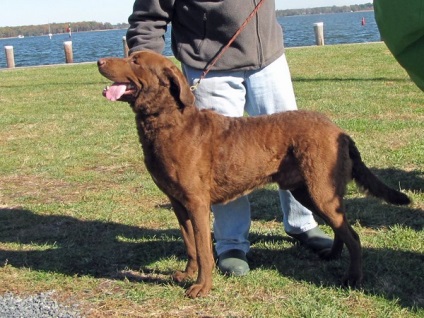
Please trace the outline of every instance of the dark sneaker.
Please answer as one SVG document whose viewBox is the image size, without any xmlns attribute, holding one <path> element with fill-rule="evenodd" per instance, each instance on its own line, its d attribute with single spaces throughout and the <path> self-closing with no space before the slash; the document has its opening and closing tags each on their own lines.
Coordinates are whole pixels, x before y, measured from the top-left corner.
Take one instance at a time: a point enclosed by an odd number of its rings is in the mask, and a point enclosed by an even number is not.
<svg viewBox="0 0 424 318">
<path fill-rule="evenodd" d="M 246 255 L 243 251 L 236 249 L 232 249 L 222 253 L 218 257 L 218 267 L 223 274 L 228 275 L 239 276 L 243 276 L 248 273 L 250 269 L 247 260 Z"/>
<path fill-rule="evenodd" d="M 320 255 L 323 254 L 329 253 L 333 245 L 333 240 L 326 234 L 325 234 L 318 226 L 310 230 L 299 234 L 294 234 L 286 233 L 290 236 L 297 240 L 303 245 Z"/>
</svg>

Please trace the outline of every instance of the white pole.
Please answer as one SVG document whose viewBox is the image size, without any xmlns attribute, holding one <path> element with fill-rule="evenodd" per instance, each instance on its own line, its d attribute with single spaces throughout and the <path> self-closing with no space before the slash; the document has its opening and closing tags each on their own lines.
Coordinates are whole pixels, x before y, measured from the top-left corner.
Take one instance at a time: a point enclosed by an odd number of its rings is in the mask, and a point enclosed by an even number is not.
<svg viewBox="0 0 424 318">
<path fill-rule="evenodd" d="M 66 63 L 73 63 L 73 54 L 72 45 L 72 41 L 65 41 L 64 43 L 65 57 Z"/>
<path fill-rule="evenodd" d="M 129 53 L 129 50 L 126 39 L 126 36 L 123 36 L 123 43 L 124 57 L 128 57 Z"/>
<path fill-rule="evenodd" d="M 324 41 L 323 24 L 324 26 L 323 22 L 317 22 L 319 23 L 314 23 L 314 28 L 316 41 L 316 45 L 320 46 L 324 45 Z"/>
<path fill-rule="evenodd" d="M 7 65 L 8 68 L 14 68 L 15 66 L 14 55 L 14 51 L 13 46 L 4 46 L 5 50 Z"/>
</svg>

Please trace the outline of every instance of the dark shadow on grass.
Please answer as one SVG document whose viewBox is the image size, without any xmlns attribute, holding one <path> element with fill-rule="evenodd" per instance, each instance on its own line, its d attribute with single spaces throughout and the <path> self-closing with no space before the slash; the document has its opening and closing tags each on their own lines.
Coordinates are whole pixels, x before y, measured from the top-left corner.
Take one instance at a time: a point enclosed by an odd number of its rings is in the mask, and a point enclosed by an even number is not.
<svg viewBox="0 0 424 318">
<path fill-rule="evenodd" d="M 275 221 L 282 222 L 282 213 L 279 196 L 277 190 L 271 190 L 266 188 L 262 188 L 256 190 L 249 195 L 249 199 L 251 206 L 251 216 L 252 220 Z"/>
<path fill-rule="evenodd" d="M 409 227 L 417 231 L 424 230 L 424 211 L 421 209 L 413 209 L 407 206 L 396 206 L 384 203 L 381 200 L 370 197 L 363 196 L 362 198 L 350 199 L 345 199 L 345 204 L 348 218 L 351 223 L 357 221 L 363 226 L 369 227 L 374 229 L 391 227 L 397 225 Z M 422 192 L 424 188 L 424 176 L 422 171 L 415 170 L 411 171 L 407 171 L 391 168 L 380 169 L 370 168 L 384 183 L 393 188 L 403 191 Z"/>
<path fill-rule="evenodd" d="M 424 308 L 424 255 L 416 252 L 386 249 L 377 249 L 367 248 L 363 250 L 365 283 L 363 291 L 367 294 L 382 296 L 392 300 L 397 300 L 401 306 L 409 308 Z M 328 262 L 320 260 L 317 256 L 303 248 L 295 247 L 285 250 L 281 253 L 272 250 L 262 249 L 253 247 L 249 255 L 251 267 L 256 268 L 268 267 L 275 268 L 284 276 L 292 277 L 299 280 L 330 287 L 340 286 L 341 279 L 349 263 L 349 256 L 345 248 L 342 259 Z M 378 199 L 365 196 L 361 198 L 345 199 L 347 214 L 350 223 L 359 222 L 362 226 L 376 229 L 397 226 L 407 227 L 420 232 L 424 229 L 424 210 L 407 207 L 394 206 L 382 202 Z M 270 221 L 281 221 L 281 211 L 279 204 L 278 194 L 276 190 L 260 189 L 249 196 L 252 203 L 252 218 L 257 220 Z M 423 173 L 419 171 L 407 171 L 390 168 L 386 169 L 370 169 L 382 180 L 391 187 L 409 191 L 422 191 L 424 187 Z M 252 243 L 287 240 L 292 240 L 286 236 L 267 236 L 251 234 L 250 238 Z"/>
<path fill-rule="evenodd" d="M 59 273 L 71 276 L 83 276 L 87 275 L 98 278 L 121 279 L 150 284 L 168 284 L 173 281 L 170 276 L 176 268 L 157 270 L 154 262 L 173 257 L 182 261 L 186 259 L 184 246 L 178 229 L 158 230 L 101 221 L 86 221 L 66 216 L 43 216 L 24 209 L 16 209 L 0 208 L 0 242 L 17 244 L 14 250 L 0 250 L 0 265 L 6 264 L 18 268 L 28 268 L 41 271 Z M 424 271 L 423 267 L 424 257 L 421 253 L 388 249 L 364 249 L 364 264 L 365 278 L 364 293 L 381 296 L 390 299 L 398 299 L 399 304 L 408 309 L 424 307 Z M 328 262 L 319 259 L 316 255 L 303 248 L 296 245 L 290 237 L 279 235 L 274 236 L 251 234 L 251 240 L 254 244 L 261 241 L 268 242 L 283 240 L 292 242 L 294 246 L 281 250 L 272 250 L 253 247 L 249 255 L 251 268 L 274 268 L 282 275 L 320 286 L 337 288 L 348 265 L 349 258 L 345 250 L 342 259 Z M 274 190 L 260 190 L 256 195 L 273 197 L 270 201 L 274 211 L 264 218 L 268 220 L 276 220 L 275 215 L 279 213 L 278 193 Z M 395 207 L 394 213 L 401 215 L 400 221 L 410 222 L 402 217 L 415 212 L 407 208 Z M 259 202 L 252 196 L 254 217 L 258 218 L 261 207 L 254 207 Z M 368 206 L 371 199 L 364 199 L 363 206 Z M 27 250 L 34 246 L 39 246 L 40 250 Z M 184 288 L 190 283 L 180 284 Z M 421 213 L 420 224 L 424 222 Z"/>
<path fill-rule="evenodd" d="M 417 191 L 424 191 L 424 170 L 422 171 L 417 170 L 409 171 L 391 168 L 377 169 L 379 168 L 372 168 L 371 170 L 388 185 L 399 190 L 399 186 L 402 190 Z"/>
<path fill-rule="evenodd" d="M 401 306 L 413 310 L 424 308 L 424 255 L 419 253 L 398 250 L 384 249 L 363 248 L 363 258 L 364 282 L 361 291 L 367 295 L 383 297 L 396 302 Z M 280 251 L 252 247 L 248 255 L 249 263 L 252 270 L 256 268 L 270 268 L 275 269 L 283 276 L 316 285 L 331 288 L 343 288 L 341 282 L 349 263 L 349 255 L 345 247 L 341 258 L 337 260 L 327 261 L 321 259 L 316 255 L 308 250 L 294 243 L 293 247 Z M 268 240 L 268 237 L 255 236 L 253 240 Z M 281 236 L 272 238 L 274 240 L 285 240 L 289 238 Z"/>
<path fill-rule="evenodd" d="M 160 259 L 167 258 L 173 255 L 183 260 L 186 254 L 179 229 L 161 230 L 154 230 L 145 228 L 98 221 L 83 221 L 69 216 L 46 216 L 38 215 L 28 210 L 0 208 L 0 242 L 17 244 L 16 250 L 0 250 L 0 265 L 8 264 L 17 267 L 27 267 L 32 269 L 80 276 L 89 275 L 94 277 L 123 278 L 126 272 L 151 272 L 149 266 Z M 171 279 L 172 268 L 167 272 L 162 272 L 157 275 L 141 275 L 137 279 L 159 283 L 169 283 Z M 34 246 L 39 246 L 42 250 L 29 250 Z"/>
</svg>

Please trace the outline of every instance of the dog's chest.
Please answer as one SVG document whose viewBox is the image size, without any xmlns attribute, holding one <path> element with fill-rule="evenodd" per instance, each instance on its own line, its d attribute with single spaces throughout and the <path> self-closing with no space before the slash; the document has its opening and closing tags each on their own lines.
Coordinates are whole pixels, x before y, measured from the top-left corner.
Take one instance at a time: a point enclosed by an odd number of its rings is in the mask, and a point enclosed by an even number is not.
<svg viewBox="0 0 424 318">
<path fill-rule="evenodd" d="M 145 165 L 155 183 L 164 193 L 169 195 L 174 196 L 177 191 L 178 185 L 177 171 L 177 167 L 172 165 L 170 161 L 163 152 L 156 149 L 151 148 L 147 151 L 144 149 L 144 159 Z"/>
</svg>

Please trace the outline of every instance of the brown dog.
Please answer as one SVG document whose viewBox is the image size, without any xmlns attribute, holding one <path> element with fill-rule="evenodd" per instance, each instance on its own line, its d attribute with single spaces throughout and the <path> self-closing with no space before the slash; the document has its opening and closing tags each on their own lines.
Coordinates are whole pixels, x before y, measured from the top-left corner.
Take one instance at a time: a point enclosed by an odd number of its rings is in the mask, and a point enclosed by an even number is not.
<svg viewBox="0 0 424 318">
<path fill-rule="evenodd" d="M 397 204 L 410 204 L 410 199 L 406 195 L 386 186 L 365 166 L 353 141 L 347 134 L 325 117 L 317 113 L 305 111 L 294 111 L 265 116 L 242 118 L 229 118 L 208 110 L 199 111 L 194 105 L 194 97 L 182 73 L 170 60 L 156 53 L 145 51 L 134 54 L 127 58 L 107 58 L 98 60 L 98 67 L 101 74 L 115 83 L 102 92 L 108 99 L 128 102 L 136 115 L 136 123 L 146 166 L 156 184 L 169 198 L 179 222 L 188 256 L 188 261 L 185 271 L 175 273 L 173 278 L 179 281 L 193 277 L 198 270 L 197 281 L 185 292 L 190 298 L 207 295 L 212 286 L 212 272 L 214 264 L 210 231 L 210 204 L 227 202 L 234 199 L 270 182 L 276 182 L 280 188 L 290 190 L 295 198 L 325 220 L 335 232 L 334 245 L 326 258 L 338 258 L 345 243 L 350 253 L 350 265 L 343 282 L 352 286 L 360 284 L 362 277 L 362 261 L 360 241 L 358 235 L 347 222 L 344 212 L 343 198 L 347 183 L 352 179 L 367 192 L 390 203 Z"/>
</svg>

